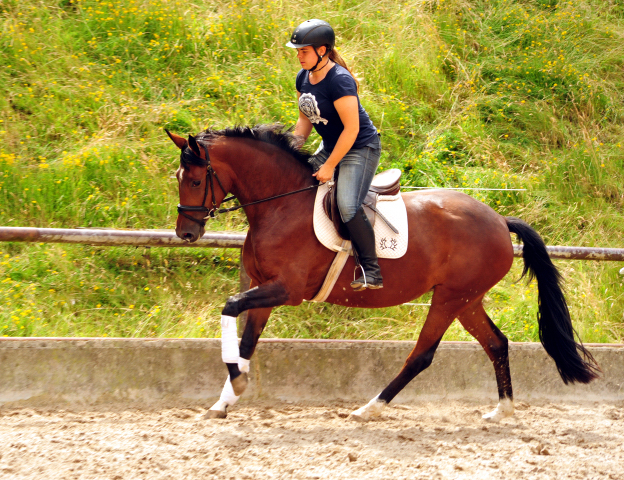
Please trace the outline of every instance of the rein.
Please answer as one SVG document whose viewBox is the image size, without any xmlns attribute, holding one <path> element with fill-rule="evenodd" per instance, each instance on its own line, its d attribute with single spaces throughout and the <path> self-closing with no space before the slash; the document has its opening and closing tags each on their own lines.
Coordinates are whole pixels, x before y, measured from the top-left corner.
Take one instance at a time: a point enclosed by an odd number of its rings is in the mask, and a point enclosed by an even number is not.
<svg viewBox="0 0 624 480">
<path fill-rule="evenodd" d="M 201 146 L 204 150 L 206 159 L 205 160 L 198 156 L 188 147 L 181 152 L 181 162 L 184 166 L 185 160 L 194 160 L 196 163 L 205 164 L 207 169 L 204 197 L 201 206 L 196 206 L 178 205 L 177 210 L 179 214 L 196 223 L 204 227 L 208 218 L 214 218 L 216 213 L 225 213 L 237 210 L 244 207 L 257 204 L 298 193 L 318 188 L 321 184 L 312 185 L 298 190 L 285 193 L 237 206 L 224 209 L 218 209 L 216 203 L 214 188 L 213 175 L 216 180 L 223 193 L 227 194 L 216 172 L 212 167 L 207 147 L 201 143 Z M 201 219 L 198 219 L 185 212 L 201 212 L 207 215 Z M 211 194 L 211 208 L 205 206 L 208 193 L 208 187 L 209 183 Z M 227 202 L 236 198 L 234 195 L 223 199 L 221 203 Z"/>
</svg>

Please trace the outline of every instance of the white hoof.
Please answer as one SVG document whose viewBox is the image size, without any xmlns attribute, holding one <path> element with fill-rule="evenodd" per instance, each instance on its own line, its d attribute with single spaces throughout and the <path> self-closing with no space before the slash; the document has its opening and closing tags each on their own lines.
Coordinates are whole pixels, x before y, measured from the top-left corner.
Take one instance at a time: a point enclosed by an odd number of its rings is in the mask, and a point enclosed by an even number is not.
<svg viewBox="0 0 624 480">
<path fill-rule="evenodd" d="M 496 423 L 501 421 L 504 417 L 505 418 L 513 416 L 514 411 L 514 407 L 513 400 L 509 399 L 500 400 L 496 408 L 491 412 L 482 416 L 483 419 L 487 421 Z"/>
<path fill-rule="evenodd" d="M 373 399 L 366 405 L 358 409 L 350 414 L 350 418 L 357 421 L 365 422 L 379 416 L 386 405 L 386 402 L 378 400 L 378 396 Z"/>
</svg>

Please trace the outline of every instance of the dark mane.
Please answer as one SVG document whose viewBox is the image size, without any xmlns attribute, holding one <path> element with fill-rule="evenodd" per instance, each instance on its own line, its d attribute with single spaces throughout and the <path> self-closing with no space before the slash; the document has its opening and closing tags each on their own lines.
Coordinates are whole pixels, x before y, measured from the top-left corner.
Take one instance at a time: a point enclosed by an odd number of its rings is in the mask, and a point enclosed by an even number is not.
<svg viewBox="0 0 624 480">
<path fill-rule="evenodd" d="M 212 130 L 208 129 L 198 134 L 197 140 L 208 145 L 220 137 L 243 138 L 258 140 L 278 147 L 295 158 L 297 161 L 310 168 L 308 161 L 310 154 L 307 150 L 302 150 L 297 147 L 297 139 L 292 132 L 292 128 L 288 128 L 281 124 L 266 124 L 251 126 L 235 126 L 220 130 Z"/>
</svg>

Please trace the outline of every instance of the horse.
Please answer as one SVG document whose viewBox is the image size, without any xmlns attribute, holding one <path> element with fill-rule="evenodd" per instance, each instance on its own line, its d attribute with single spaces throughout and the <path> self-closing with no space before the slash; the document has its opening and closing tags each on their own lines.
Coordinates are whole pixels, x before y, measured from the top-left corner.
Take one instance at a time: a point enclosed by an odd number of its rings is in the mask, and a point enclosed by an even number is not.
<svg viewBox="0 0 624 480">
<path fill-rule="evenodd" d="M 514 414 L 513 392 L 509 366 L 508 340 L 487 314 L 482 299 L 510 270 L 514 258 L 510 231 L 523 242 L 524 275 L 537 279 L 539 337 L 565 383 L 588 383 L 599 376 L 600 368 L 581 342 L 573 327 L 562 287 L 561 275 L 550 259 L 542 238 L 529 224 L 517 218 L 501 216 L 490 207 L 465 194 L 456 191 L 436 189 L 401 194 L 407 209 L 409 238 L 408 249 L 401 259 L 379 259 L 384 281 L 384 289 L 355 291 L 349 287 L 355 262 L 350 258 L 326 301 L 347 307 L 378 308 L 403 304 L 433 290 L 431 305 L 415 346 L 395 378 L 367 404 L 351 413 L 353 419 L 366 421 L 380 415 L 383 409 L 409 382 L 430 365 L 443 335 L 455 319 L 479 342 L 493 364 L 499 400 L 495 409 L 482 417 L 488 421 L 497 422 Z M 176 172 L 180 202 L 176 227 L 176 235 L 187 242 L 195 242 L 204 234 L 206 221 L 218 211 L 228 193 L 238 200 L 246 215 L 249 227 L 242 251 L 242 263 L 251 280 L 250 289 L 228 298 L 222 311 L 222 357 L 229 373 L 219 400 L 207 411 L 205 418 L 224 418 L 246 388 L 250 360 L 273 308 L 282 305 L 299 305 L 317 295 L 335 255 L 318 241 L 313 230 L 313 211 L 317 182 L 307 161 L 311 154 L 299 148 L 298 139 L 281 124 L 230 127 L 222 130 L 206 130 L 188 139 L 166 131 L 181 152 L 180 165 Z M 239 346 L 236 328 L 236 317 L 247 310 L 248 316 Z"/>
</svg>

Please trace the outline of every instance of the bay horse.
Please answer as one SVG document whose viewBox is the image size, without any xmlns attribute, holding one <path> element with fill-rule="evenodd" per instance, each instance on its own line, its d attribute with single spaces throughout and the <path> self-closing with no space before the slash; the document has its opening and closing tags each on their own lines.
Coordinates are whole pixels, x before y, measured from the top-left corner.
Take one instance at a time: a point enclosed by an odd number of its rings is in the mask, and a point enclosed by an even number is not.
<svg viewBox="0 0 624 480">
<path fill-rule="evenodd" d="M 538 318 L 540 341 L 555 363 L 563 382 L 588 383 L 598 376 L 600 369 L 589 352 L 577 341 L 561 286 L 561 276 L 549 258 L 544 242 L 536 231 L 520 219 L 501 216 L 488 206 L 465 194 L 449 190 L 427 190 L 402 194 L 408 213 L 409 244 L 406 254 L 401 259 L 379 259 L 385 286 L 379 290 L 352 291 L 350 284 L 355 265 L 351 257 L 326 302 L 349 307 L 378 308 L 403 304 L 433 290 L 431 305 L 416 344 L 397 376 L 371 401 L 351 414 L 354 419 L 365 421 L 380 414 L 382 410 L 413 378 L 430 365 L 444 333 L 456 318 L 484 349 L 493 364 L 498 388 L 499 404 L 483 419 L 496 422 L 514 413 L 507 339 L 486 313 L 482 302 L 485 294 L 505 276 L 512 266 L 513 250 L 510 233 L 515 233 L 523 243 L 524 274 L 537 279 L 539 309 Z M 176 227 L 176 235 L 191 243 L 204 235 L 205 221 L 217 211 L 228 193 L 238 199 L 248 219 L 249 227 L 242 253 L 244 267 L 252 281 L 250 290 L 229 297 L 222 312 L 222 356 L 229 373 L 219 401 L 208 410 L 205 418 L 226 418 L 228 407 L 234 404 L 246 388 L 250 360 L 273 308 L 282 305 L 299 305 L 317 295 L 335 255 L 318 241 L 313 230 L 313 211 L 317 182 L 307 161 L 310 155 L 297 147 L 297 138 L 281 125 L 238 126 L 218 131 L 208 130 L 187 139 L 166 131 L 181 152 L 180 165 L 176 172 L 180 202 Z M 239 347 L 236 329 L 236 316 L 248 310 L 248 317 Z M 281 196 L 294 191 L 299 193 Z"/>
</svg>

